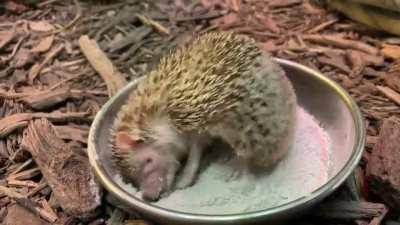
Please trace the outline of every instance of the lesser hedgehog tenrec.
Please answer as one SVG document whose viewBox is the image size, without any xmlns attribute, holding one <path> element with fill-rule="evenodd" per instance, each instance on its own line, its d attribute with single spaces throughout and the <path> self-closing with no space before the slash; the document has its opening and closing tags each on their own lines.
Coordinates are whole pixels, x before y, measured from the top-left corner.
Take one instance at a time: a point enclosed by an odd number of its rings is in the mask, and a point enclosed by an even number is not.
<svg viewBox="0 0 400 225">
<path fill-rule="evenodd" d="M 274 165 L 287 153 L 293 137 L 295 122 L 296 99 L 294 91 L 282 68 L 272 59 L 269 53 L 260 50 L 252 39 L 226 32 L 211 32 L 198 37 L 186 46 L 180 48 L 162 58 L 158 66 L 140 82 L 118 114 L 114 126 L 114 142 L 113 155 L 124 176 L 131 180 L 142 192 L 143 199 L 156 200 L 162 195 L 171 191 L 173 186 L 183 188 L 194 183 L 203 151 L 210 142 L 210 137 L 219 137 L 231 146 L 243 170 L 256 167 L 266 168 Z M 184 164 L 182 174 L 175 183 L 176 174 L 181 167 Z"/>
</svg>

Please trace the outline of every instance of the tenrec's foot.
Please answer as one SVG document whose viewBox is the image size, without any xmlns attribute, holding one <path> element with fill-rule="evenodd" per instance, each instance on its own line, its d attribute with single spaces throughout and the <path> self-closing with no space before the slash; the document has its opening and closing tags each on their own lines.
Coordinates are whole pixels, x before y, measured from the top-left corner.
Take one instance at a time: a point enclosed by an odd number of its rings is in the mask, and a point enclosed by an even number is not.
<svg viewBox="0 0 400 225">
<path fill-rule="evenodd" d="M 178 178 L 176 185 L 175 184 L 176 189 L 183 189 L 193 185 L 194 181 L 194 177 L 184 176 L 183 178 L 182 176 Z"/>
<path fill-rule="evenodd" d="M 231 174 L 224 180 L 227 182 L 228 182 L 240 179 L 247 174 L 249 170 L 248 169 L 247 163 L 244 160 L 236 158 L 232 158 L 228 163 L 228 164 L 232 169 L 233 170 Z"/>
</svg>

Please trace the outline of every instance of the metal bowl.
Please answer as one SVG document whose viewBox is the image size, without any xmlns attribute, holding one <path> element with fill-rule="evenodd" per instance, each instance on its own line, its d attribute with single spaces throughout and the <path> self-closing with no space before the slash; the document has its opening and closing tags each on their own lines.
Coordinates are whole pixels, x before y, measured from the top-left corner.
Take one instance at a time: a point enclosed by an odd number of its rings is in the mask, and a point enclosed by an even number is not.
<svg viewBox="0 0 400 225">
<path fill-rule="evenodd" d="M 136 87 L 137 81 L 132 82 L 109 100 L 97 115 L 91 127 L 88 144 L 88 153 L 90 162 L 104 187 L 123 204 L 140 213 L 145 217 L 163 224 L 236 224 L 252 224 L 260 222 L 275 222 L 295 216 L 305 211 L 331 193 L 346 180 L 358 163 L 361 157 L 365 141 L 365 130 L 363 120 L 359 110 L 352 98 L 337 84 L 320 73 L 309 68 L 293 62 L 281 59 L 275 59 L 285 70 L 295 89 L 299 105 L 304 108 L 319 121 L 330 137 L 331 145 L 331 169 L 328 181 L 319 188 L 308 195 L 279 206 L 255 212 L 225 215 L 189 214 L 159 207 L 149 204 L 129 193 L 128 189 L 118 184 L 115 179 L 118 173 L 111 161 L 111 157 L 108 143 L 110 128 L 117 112 L 127 98 L 129 93 Z"/>
</svg>

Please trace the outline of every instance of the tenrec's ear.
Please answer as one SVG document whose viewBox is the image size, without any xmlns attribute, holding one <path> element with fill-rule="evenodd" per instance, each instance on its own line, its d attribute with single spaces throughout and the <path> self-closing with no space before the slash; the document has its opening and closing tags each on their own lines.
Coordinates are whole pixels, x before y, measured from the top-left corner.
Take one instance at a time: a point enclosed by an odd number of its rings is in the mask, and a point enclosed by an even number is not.
<svg viewBox="0 0 400 225">
<path fill-rule="evenodd" d="M 140 139 L 137 139 L 133 137 L 126 132 L 120 131 L 122 132 L 118 132 L 115 136 L 115 141 L 116 147 L 122 150 L 135 150 L 135 149 L 141 141 Z"/>
</svg>

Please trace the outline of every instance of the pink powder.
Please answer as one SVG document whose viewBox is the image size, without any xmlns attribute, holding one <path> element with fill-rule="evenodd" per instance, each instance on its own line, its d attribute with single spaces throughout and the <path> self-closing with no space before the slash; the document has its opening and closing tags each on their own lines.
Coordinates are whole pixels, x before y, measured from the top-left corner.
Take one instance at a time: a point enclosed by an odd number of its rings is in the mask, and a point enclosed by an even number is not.
<svg viewBox="0 0 400 225">
<path fill-rule="evenodd" d="M 302 108 L 298 106 L 297 113 L 297 117 L 298 121 L 295 137 L 295 146 L 302 147 L 300 146 L 309 147 L 310 143 L 316 144 L 314 145 L 319 148 L 319 162 L 317 162 L 319 166 L 319 172 L 316 177 L 315 184 L 308 187 L 308 189 L 310 192 L 314 190 L 316 185 L 317 186 L 326 182 L 328 176 L 327 171 L 329 160 L 329 152 L 328 137 L 325 131 L 321 128 L 316 120 L 308 113 Z M 310 152 L 311 148 L 307 149 L 303 149 Z"/>
</svg>

